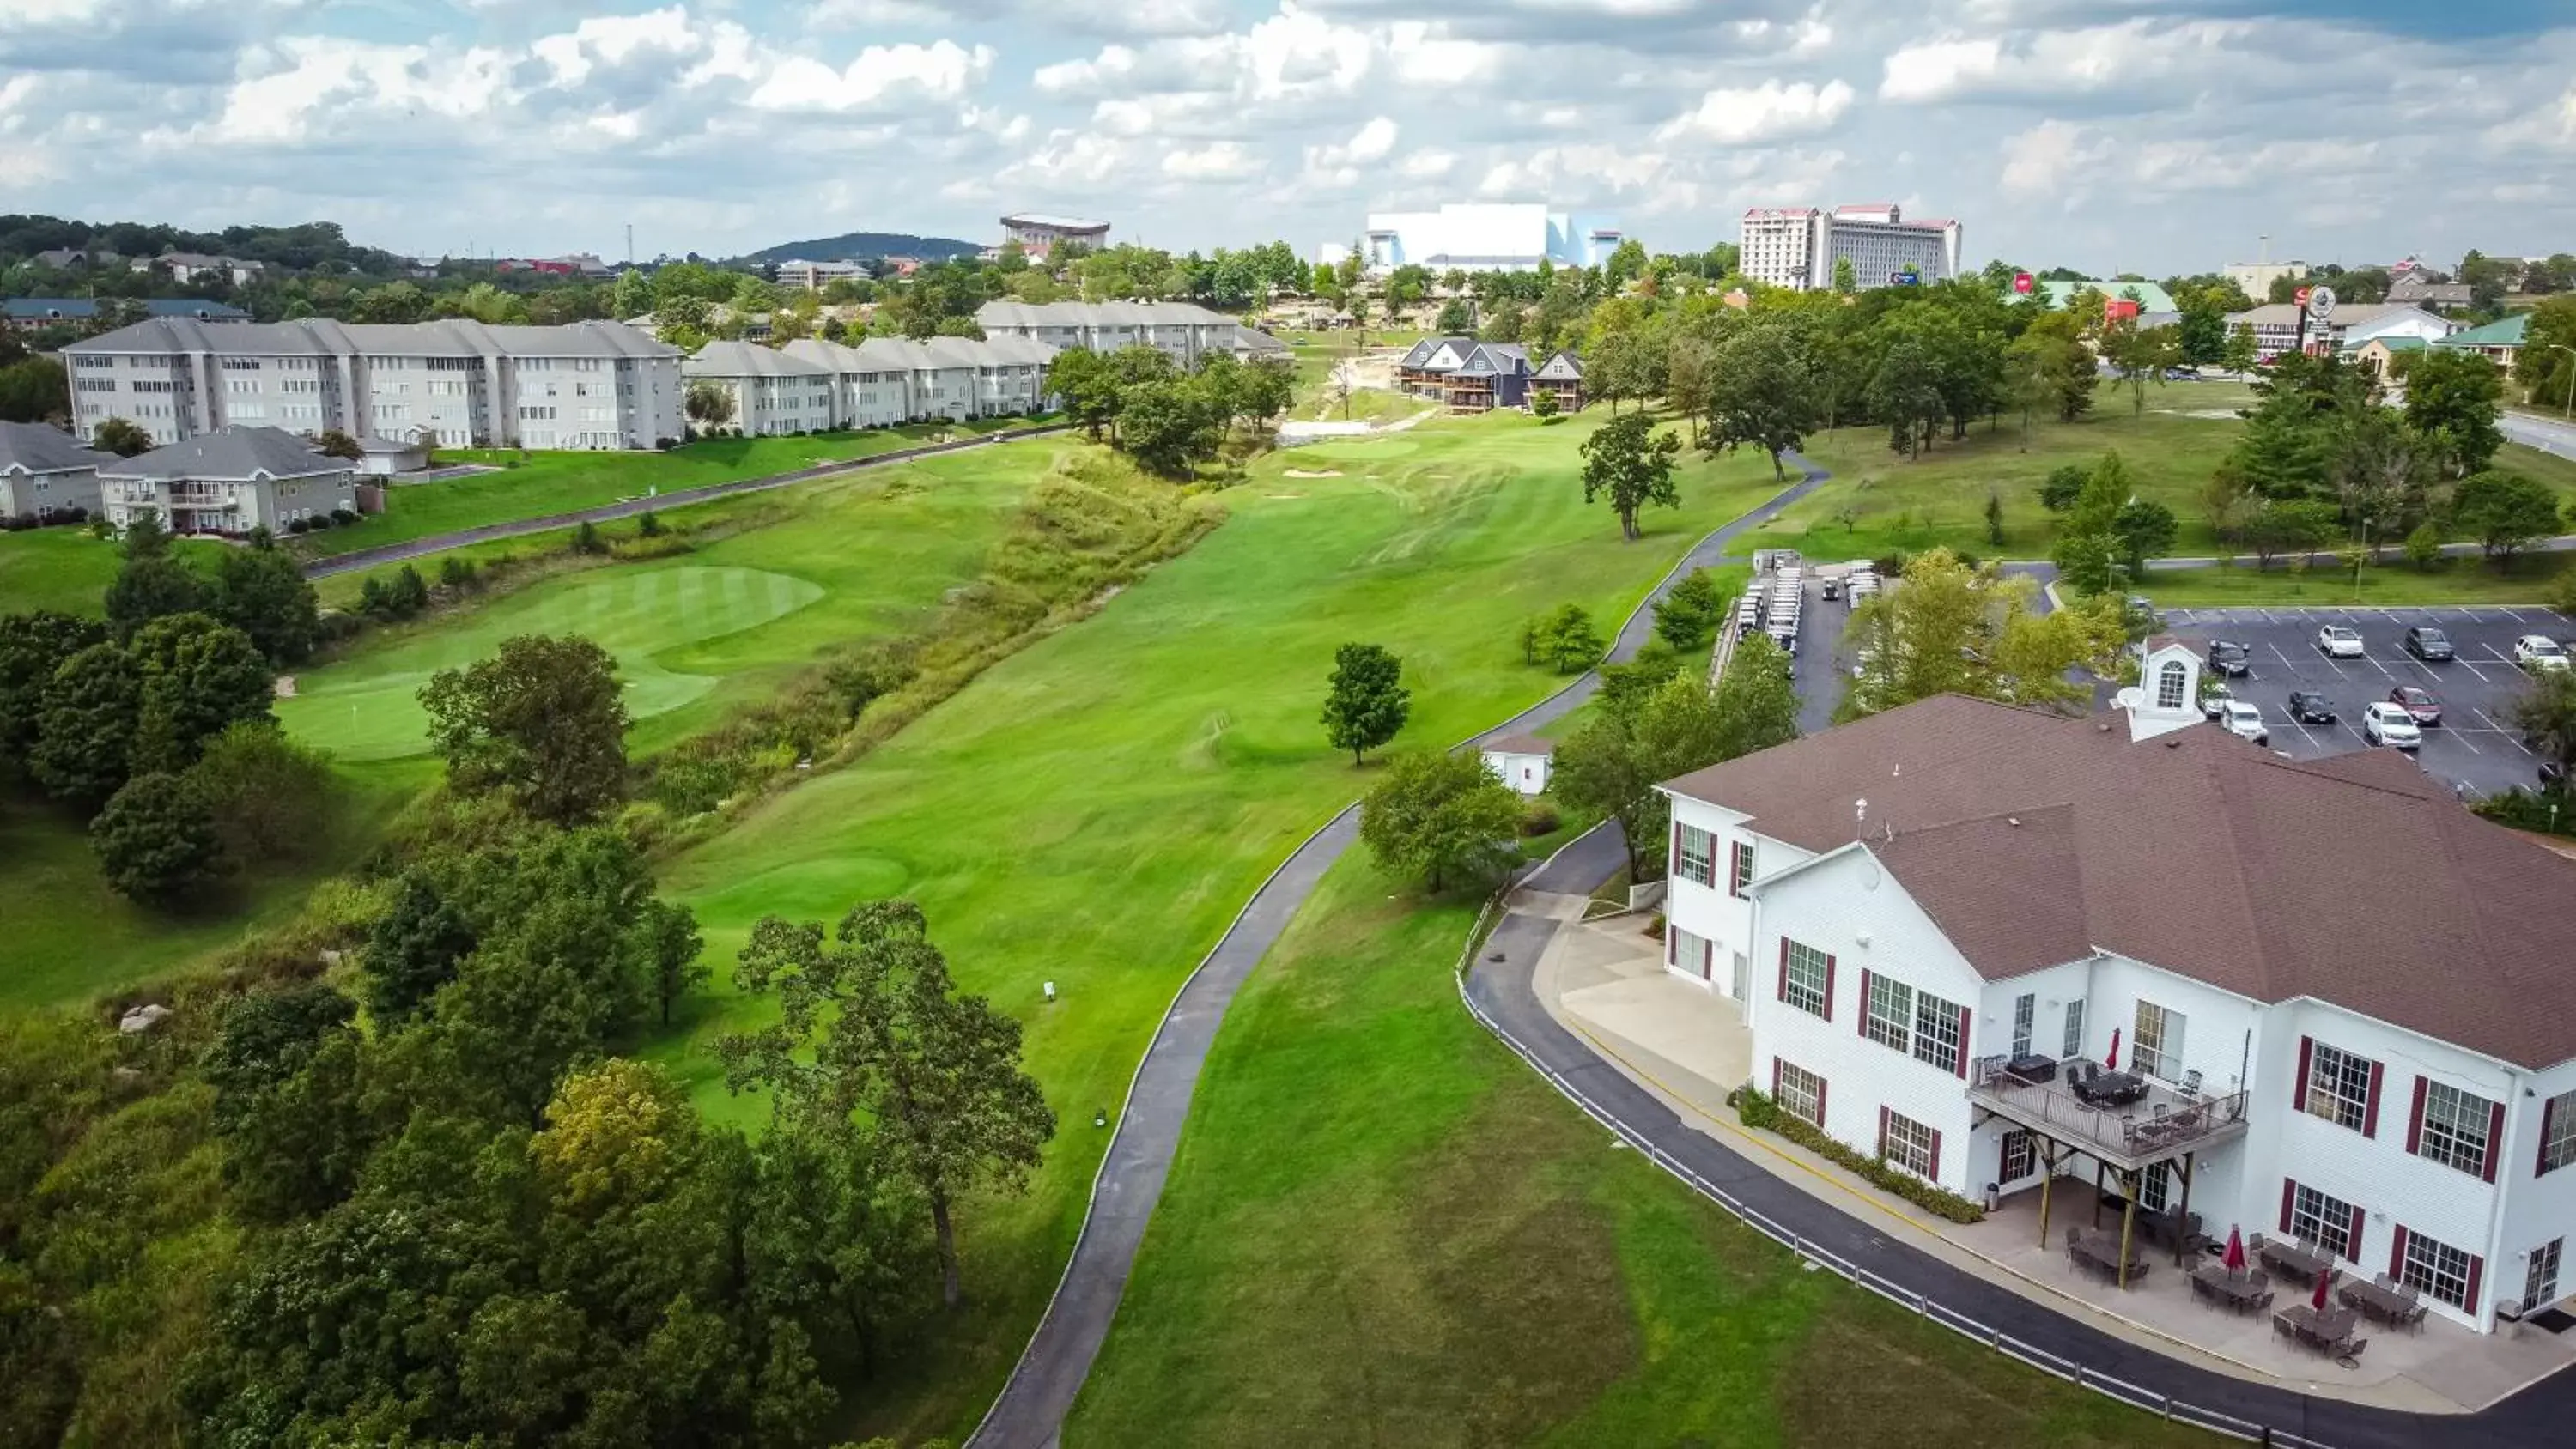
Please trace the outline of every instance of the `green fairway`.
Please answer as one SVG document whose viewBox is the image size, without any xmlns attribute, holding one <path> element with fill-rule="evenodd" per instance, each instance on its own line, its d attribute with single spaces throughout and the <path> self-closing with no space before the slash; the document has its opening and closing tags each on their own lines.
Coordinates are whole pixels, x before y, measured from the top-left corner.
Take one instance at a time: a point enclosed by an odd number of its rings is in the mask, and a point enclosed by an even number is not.
<svg viewBox="0 0 2576 1449">
<path fill-rule="evenodd" d="M 43 609 L 96 618 L 103 612 L 103 592 L 116 574 L 123 558 L 116 543 L 93 538 L 82 528 L 51 528 L 0 535 L 0 614 Z M 181 540 L 177 545 L 178 556 L 206 569 L 219 544 Z"/>
<path fill-rule="evenodd" d="M 1072 1449 L 1129 1444 L 1674 1445 L 1850 1445 L 1880 1442 L 1899 1426 L 1906 1446 L 2178 1446 L 2212 1441 L 2025 1368 L 1798 1260 L 1610 1139 L 1471 1020 L 1451 984 L 1473 906 L 1424 906 L 1355 851 L 1338 864 L 1234 1002 L 1195 1093 L 1189 1125 L 1114 1324 L 1063 1436 Z"/>
<path fill-rule="evenodd" d="M 436 671 L 467 666 L 493 653 L 503 639 L 520 634 L 583 635 L 615 655 L 630 717 L 644 720 L 684 705 L 716 686 L 714 676 L 665 667 L 663 653 L 743 631 L 805 608 L 824 595 L 821 586 L 785 574 L 751 569 L 679 565 L 583 575 L 503 600 L 460 627 L 427 633 L 304 678 L 295 697 L 278 701 L 278 714 L 290 731 L 355 762 L 394 758 L 427 751 L 426 716 L 416 697 Z"/>
<path fill-rule="evenodd" d="M 517 465 L 460 478 L 387 487 L 387 510 L 355 526 L 303 536 L 298 551 L 319 557 L 507 521 L 547 516 L 663 493 L 791 471 L 937 441 L 1033 424 L 1017 418 L 933 424 L 803 437 L 710 438 L 664 452 L 535 452 L 440 450 L 440 463 L 488 462 Z"/>
<path fill-rule="evenodd" d="M 2437 604 L 2544 604 L 2556 598 L 2576 560 L 2576 554 L 2546 553 L 2521 557 L 2506 571 L 2478 558 L 2448 558 L 2421 572 L 2392 552 L 2384 564 L 2363 568 L 2357 588 L 2353 573 L 2325 557 L 2302 576 L 2278 562 L 2262 572 L 2249 565 L 2150 571 L 2140 589 L 2160 607 L 2297 606 L 2323 607 L 2359 603 L 2385 607 Z"/>
<path fill-rule="evenodd" d="M 1231 521 L 1118 597 L 1097 617 L 1016 654 L 854 766 L 812 780 L 667 867 L 665 885 L 697 908 L 717 971 L 718 1001 L 661 1053 L 719 1117 L 756 1118 L 760 1104 L 725 1097 L 709 1046 L 717 1032 L 759 1019 L 759 1009 L 725 999 L 733 952 L 763 912 L 832 919 L 860 899 L 900 892 L 920 900 L 961 981 L 1026 1021 L 1028 1059 L 1064 1125 L 1026 1200 L 973 1206 L 961 1219 L 970 1305 L 926 1356 L 908 1393 L 871 1417 L 910 1435 L 961 1431 L 997 1389 L 1069 1251 L 1106 1135 L 1089 1126 L 1094 1111 L 1114 1107 L 1173 991 L 1261 879 L 1292 846 L 1375 778 L 1326 745 L 1317 717 L 1334 648 L 1355 639 L 1382 643 L 1402 657 L 1414 707 L 1400 747 L 1438 749 L 1493 723 L 1565 682 L 1522 663 L 1514 633 L 1524 617 L 1572 600 L 1610 626 L 1695 538 L 1775 491 L 1766 464 L 1742 459 L 1688 465 L 1681 510 L 1646 513 L 1647 539 L 1625 545 L 1607 508 L 1582 503 L 1575 452 L 1590 422 L 1551 428 L 1500 417 L 1431 424 L 1392 441 L 1334 442 L 1263 460 L 1228 497 Z M 1063 994 L 1043 1007 L 1046 980 Z"/>
</svg>

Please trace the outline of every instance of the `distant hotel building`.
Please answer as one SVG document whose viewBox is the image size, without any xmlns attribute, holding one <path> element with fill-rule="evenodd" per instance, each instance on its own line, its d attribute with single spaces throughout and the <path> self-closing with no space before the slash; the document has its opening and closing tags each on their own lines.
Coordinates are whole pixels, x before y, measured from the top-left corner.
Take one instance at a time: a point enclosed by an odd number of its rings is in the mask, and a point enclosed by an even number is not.
<svg viewBox="0 0 2576 1449">
<path fill-rule="evenodd" d="M 1543 261 L 1558 267 L 1597 266 L 1606 262 L 1625 237 L 1619 226 L 1602 218 L 1584 218 L 1537 203 L 1449 203 L 1432 212 L 1369 214 L 1362 243 L 1364 268 L 1372 275 L 1382 276 L 1406 265 L 1421 265 L 1437 273 L 1449 270 L 1523 272 L 1536 271 Z"/>
<path fill-rule="evenodd" d="M 1850 260 L 1857 285 L 1862 289 L 1948 280 L 1961 274 L 1961 224 L 1949 219 L 1906 220 L 1896 204 L 1840 205 L 1830 212 L 1814 208 L 1750 209 L 1743 216 L 1740 266 L 1747 276 L 1774 286 L 1803 290 L 1831 288 L 1836 261 Z"/>
<path fill-rule="evenodd" d="M 1045 257 L 1058 242 L 1071 241 L 1096 251 L 1107 246 L 1112 224 L 1076 218 L 1039 214 L 1014 214 L 1000 218 L 1006 242 L 1019 242 L 1024 254 L 1032 259 Z"/>
</svg>

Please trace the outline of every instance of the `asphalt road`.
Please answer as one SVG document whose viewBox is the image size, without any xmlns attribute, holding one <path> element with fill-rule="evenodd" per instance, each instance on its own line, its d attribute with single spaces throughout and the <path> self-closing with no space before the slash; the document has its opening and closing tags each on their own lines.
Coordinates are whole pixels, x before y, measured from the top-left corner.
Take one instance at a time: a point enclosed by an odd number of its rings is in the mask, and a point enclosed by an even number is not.
<svg viewBox="0 0 2576 1449">
<path fill-rule="evenodd" d="M 2561 457 L 2576 459 L 2576 421 L 2508 411 L 2500 419 L 2500 429 L 2508 439 Z"/>
<path fill-rule="evenodd" d="M 2423 768 L 2457 789 L 2479 796 L 2534 784 L 2536 759 L 2509 726 L 2510 704 L 2529 686 L 2529 675 L 2511 659 L 2514 639 L 2537 632 L 2565 640 L 2571 622 L 2545 609 L 2445 606 L 2435 608 L 2207 609 L 2162 611 L 2166 631 L 2203 650 L 2212 639 L 2231 639 L 2248 646 L 2251 674 L 2227 682 L 2235 696 L 2261 709 L 2275 750 L 2301 760 L 2371 747 L 2360 732 L 2363 708 L 2403 684 L 2429 689 L 2444 705 L 2444 725 L 2426 730 L 2417 756 Z M 2459 654 L 2452 664 L 2426 664 L 2403 652 L 2400 641 L 2408 627 L 2426 623 L 2445 629 Z M 2329 623 L 2350 626 L 2364 635 L 2366 654 L 2362 659 L 2329 659 L 2315 646 L 2316 629 Z M 2321 691 L 2336 708 L 2337 724 L 2300 724 L 2287 712 L 2287 694 L 2294 688 Z"/>
<path fill-rule="evenodd" d="M 1689 1124 L 1559 1026 L 1534 995 L 1533 971 L 1559 923 L 1515 912 L 1504 915 L 1473 967 L 1464 990 L 1479 1016 L 1546 1077 L 1632 1144 L 1691 1174 L 1682 1179 L 1725 1205 L 1721 1193 L 1814 1246 L 1907 1291 L 2065 1362 L 2145 1391 L 2342 1449 L 2520 1449 L 2568 1442 L 2576 1416 L 2576 1374 L 2560 1373 L 2477 1415 L 2420 1415 L 2363 1407 L 2214 1374 L 2118 1338 L 1888 1237 L 1871 1224 L 1801 1190 Z M 1537 890 L 1586 894 L 1625 862 L 1615 825 L 1606 825 L 1573 843 L 1526 883 Z"/>
<path fill-rule="evenodd" d="M 303 566 L 306 577 L 317 579 L 389 563 L 416 559 L 464 545 L 569 528 L 585 521 L 599 523 L 733 495 L 774 489 L 862 470 L 1002 442 L 1043 436 L 1068 430 L 1069 424 L 998 432 L 960 441 L 901 449 L 794 471 L 669 492 L 571 512 L 499 523 L 354 551 L 312 561 Z"/>
<path fill-rule="evenodd" d="M 1196 1081 L 1230 1000 L 1331 866 L 1357 838 L 1358 808 L 1354 803 L 1312 836 L 1264 883 L 1176 997 L 1134 1078 L 1094 1187 L 1081 1234 L 1054 1296 L 1006 1385 L 968 1441 L 969 1449 L 1041 1449 L 1053 1445 L 1111 1325 L 1180 1138 Z M 1687 571 L 1717 562 L 1734 540 L 1827 479 L 1827 472 L 1790 455 L 1801 476 L 1766 504 L 1703 538 L 1640 602 L 1616 635 L 1610 658 L 1624 661 L 1652 634 L 1652 605 Z M 1598 687 L 1597 673 L 1588 673 L 1566 688 L 1475 738 L 1479 740 L 1535 728 L 1576 709 Z"/>
</svg>

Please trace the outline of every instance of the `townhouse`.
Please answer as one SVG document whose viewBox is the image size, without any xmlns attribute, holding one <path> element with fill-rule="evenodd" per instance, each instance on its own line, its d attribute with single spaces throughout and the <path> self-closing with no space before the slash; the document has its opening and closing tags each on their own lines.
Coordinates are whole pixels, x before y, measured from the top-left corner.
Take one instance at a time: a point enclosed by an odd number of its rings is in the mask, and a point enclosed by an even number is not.
<svg viewBox="0 0 2576 1449">
<path fill-rule="evenodd" d="M 1057 349 L 1014 336 L 985 340 L 937 337 L 929 339 L 868 338 L 855 346 L 803 338 L 778 351 L 739 342 L 711 342 L 683 364 L 687 379 L 726 388 L 737 402 L 730 428 L 749 434 L 768 435 L 883 426 L 936 419 L 956 420 L 1034 414 L 1052 406 L 1044 375 Z"/>
<path fill-rule="evenodd" d="M 622 324 L 592 320 L 559 327 L 495 326 L 457 318 L 412 325 L 364 325 L 315 318 L 277 324 L 206 325 L 192 318 L 158 317 L 66 347 L 77 432 L 88 437 L 107 417 L 126 417 L 165 445 L 233 425 L 270 426 L 311 437 L 327 429 L 439 446 L 601 450 L 651 449 L 682 434 L 680 353 Z"/>
<path fill-rule="evenodd" d="M 106 516 L 117 528 L 128 526 L 142 510 L 156 513 L 173 533 L 239 536 L 261 527 L 280 533 L 297 521 L 339 510 L 356 511 L 356 468 L 351 462 L 317 452 L 303 437 L 275 426 L 228 425 L 131 458 L 101 462 L 99 473 Z"/>
<path fill-rule="evenodd" d="M 82 327 L 97 321 L 97 298 L 14 298 L 0 301 L 0 322 L 16 330 L 35 331 L 57 326 Z M 193 298 L 148 299 L 139 304 L 146 318 L 179 317 L 206 323 L 245 323 L 251 320 L 250 314 L 232 305 Z"/>
<path fill-rule="evenodd" d="M 835 373 L 830 367 L 766 347 L 739 341 L 713 341 L 682 362 L 682 376 L 692 384 L 707 383 L 727 391 L 733 402 L 730 429 L 752 437 L 827 431 L 839 426 Z"/>
<path fill-rule="evenodd" d="M 31 518 L 44 522 L 76 509 L 95 514 L 102 506 L 99 467 L 117 462 L 112 456 L 93 451 L 54 427 L 33 423 L 0 422 L 0 520 Z"/>
<path fill-rule="evenodd" d="M 2302 1238 L 2364 1277 L 2385 1273 L 2418 1289 L 2437 1312 L 2482 1331 L 2566 1296 L 2565 1239 L 2576 1230 L 2576 984 L 2566 954 L 2576 935 L 2576 865 L 2470 813 L 2407 759 L 2385 749 L 2295 763 L 2199 722 L 2197 654 L 2173 641 L 2152 641 L 2125 711 L 2073 719 L 1952 696 L 1928 700 L 1672 780 L 1667 968 L 1732 1001 L 1749 1031 L 1755 1082 L 1820 1130 L 1969 1198 L 2013 1194 L 2065 1180 L 2110 1180 L 2144 1210 L 2197 1214 L 2214 1238 L 2234 1227 Z M 2115 1068 L 2141 1093 L 2114 1107 L 2086 1090 Z"/>
<path fill-rule="evenodd" d="M 1395 377 L 1400 392 L 1439 401 L 1455 411 L 1480 412 L 1499 407 L 1523 407 L 1534 390 L 1552 392 L 1561 408 L 1578 411 L 1585 400 L 1581 359 L 1569 350 L 1561 350 L 1533 367 L 1525 349 L 1519 343 L 1481 342 L 1469 337 L 1438 337 L 1419 341 L 1396 362 Z"/>
<path fill-rule="evenodd" d="M 1057 349 L 1084 348 L 1105 354 L 1130 345 L 1154 346 L 1168 353 L 1185 370 L 1195 367 L 1202 356 L 1216 351 L 1243 352 L 1238 319 L 1191 304 L 1174 302 L 1063 302 L 1036 304 L 997 300 L 979 307 L 975 319 L 988 339 L 1021 338 Z"/>
</svg>

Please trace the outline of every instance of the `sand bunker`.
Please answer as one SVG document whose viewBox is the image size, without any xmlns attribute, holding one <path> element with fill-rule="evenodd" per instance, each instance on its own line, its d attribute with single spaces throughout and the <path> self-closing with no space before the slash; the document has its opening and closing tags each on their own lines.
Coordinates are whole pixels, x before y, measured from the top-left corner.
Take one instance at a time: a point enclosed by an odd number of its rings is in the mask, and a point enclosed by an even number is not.
<svg viewBox="0 0 2576 1449">
<path fill-rule="evenodd" d="M 1293 479 L 1320 479 L 1337 478 L 1343 476 L 1339 470 L 1320 470 L 1288 469 L 1283 471 L 1285 477 Z"/>
</svg>

